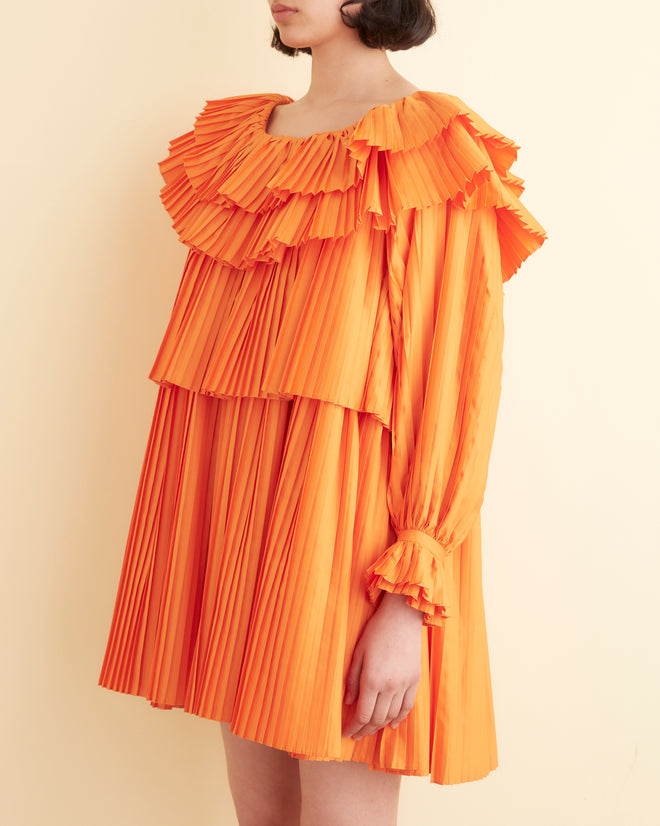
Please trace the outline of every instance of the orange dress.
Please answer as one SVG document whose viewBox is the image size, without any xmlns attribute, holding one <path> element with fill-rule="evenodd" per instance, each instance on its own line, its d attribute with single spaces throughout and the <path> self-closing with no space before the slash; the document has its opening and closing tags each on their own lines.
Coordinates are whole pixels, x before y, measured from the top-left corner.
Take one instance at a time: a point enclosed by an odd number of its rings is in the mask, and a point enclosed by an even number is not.
<svg viewBox="0 0 660 826">
<path fill-rule="evenodd" d="M 256 94 L 209 101 L 189 131 L 173 140 L 160 167 L 165 181 L 161 198 L 188 253 L 170 321 L 150 375 L 160 388 L 138 488 L 99 685 L 146 698 L 157 708 L 176 708 L 231 725 L 234 733 L 308 759 L 365 761 L 374 770 L 425 776 L 442 785 L 480 779 L 498 765 L 482 588 L 480 518 L 501 387 L 504 283 L 545 239 L 545 231 L 519 201 L 524 182 L 509 171 L 519 149 L 455 96 L 420 90 L 392 104 L 377 106 L 349 128 L 304 137 L 270 136 L 265 129 L 273 107 L 293 100 L 282 94 Z M 424 614 L 422 675 L 413 709 L 401 725 L 355 740 L 341 736 L 344 684 L 356 642 L 384 591 L 402 593 Z"/>
</svg>

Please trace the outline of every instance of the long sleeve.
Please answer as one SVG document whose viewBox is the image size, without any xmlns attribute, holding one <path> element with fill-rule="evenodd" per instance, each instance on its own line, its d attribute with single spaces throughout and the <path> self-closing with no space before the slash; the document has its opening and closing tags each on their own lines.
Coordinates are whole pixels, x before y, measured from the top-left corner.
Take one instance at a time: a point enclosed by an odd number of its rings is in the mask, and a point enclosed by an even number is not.
<svg viewBox="0 0 660 826">
<path fill-rule="evenodd" d="M 496 208 L 466 209 L 447 203 L 402 212 L 391 238 L 388 273 L 396 368 L 392 436 L 392 457 L 388 487 L 388 504 L 397 539 L 367 570 L 367 590 L 370 601 L 377 606 L 382 591 L 407 594 L 409 604 L 424 612 L 424 624 L 440 625 L 452 612 L 451 554 L 459 547 L 479 516 L 485 490 L 501 388 L 503 337 L 503 275 Z"/>
</svg>

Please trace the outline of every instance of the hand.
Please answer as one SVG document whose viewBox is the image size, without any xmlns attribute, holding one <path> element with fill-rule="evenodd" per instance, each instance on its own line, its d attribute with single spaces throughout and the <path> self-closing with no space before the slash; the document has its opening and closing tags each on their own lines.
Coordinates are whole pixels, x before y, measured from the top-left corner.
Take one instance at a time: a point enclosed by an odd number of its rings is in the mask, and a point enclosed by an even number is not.
<svg viewBox="0 0 660 826">
<path fill-rule="evenodd" d="M 385 592 L 378 608 L 366 624 L 355 648 L 347 677 L 344 701 L 349 720 L 344 727 L 344 736 L 356 739 L 374 733 L 389 723 L 393 729 L 407 716 L 413 706 L 418 684 L 421 678 L 422 612 L 407 604 L 407 596 Z M 354 704 L 352 718 L 348 707 Z"/>
</svg>

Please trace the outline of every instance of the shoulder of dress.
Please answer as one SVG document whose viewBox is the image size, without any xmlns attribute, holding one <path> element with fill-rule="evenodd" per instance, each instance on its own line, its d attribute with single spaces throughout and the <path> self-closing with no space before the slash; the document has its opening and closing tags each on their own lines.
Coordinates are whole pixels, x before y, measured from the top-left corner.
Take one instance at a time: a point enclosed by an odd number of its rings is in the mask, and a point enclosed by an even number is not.
<svg viewBox="0 0 660 826">
<path fill-rule="evenodd" d="M 388 168 L 392 174 L 411 166 L 419 172 L 421 188 L 419 202 L 441 202 L 467 196 L 493 173 L 505 181 L 520 195 L 524 188 L 522 179 L 510 173 L 520 147 L 511 139 L 496 129 L 456 95 L 420 90 L 388 106 L 375 107 L 357 124 L 349 140 L 351 152 L 358 158 L 365 158 L 374 150 L 387 154 L 390 161 Z M 409 177 L 408 187 L 413 183 Z"/>
<path fill-rule="evenodd" d="M 240 113 L 246 114 L 259 109 L 266 105 L 273 105 L 285 101 L 291 101 L 291 97 L 278 93 L 253 93 L 206 100 L 205 104 L 200 114 L 215 112 L 222 112 L 227 114 Z"/>
<path fill-rule="evenodd" d="M 503 139 L 505 143 L 515 146 L 514 142 L 508 139 L 498 131 L 491 127 L 476 112 L 457 96 L 443 92 L 418 90 L 388 105 L 373 106 L 357 124 L 353 137 L 357 140 L 364 140 L 385 150 L 400 151 L 418 146 L 441 135 L 454 120 L 462 118 L 474 124 L 484 133 Z"/>
<path fill-rule="evenodd" d="M 521 146 L 489 124 L 483 117 L 456 95 L 421 90 L 390 105 L 375 107 L 358 123 L 348 139 L 349 150 L 360 168 L 367 195 L 367 209 L 388 216 L 381 224 L 392 224 L 404 210 L 447 204 L 464 209 L 496 208 L 502 259 L 503 279 L 508 280 L 527 256 L 544 242 L 547 233 L 519 200 L 525 188 L 523 179 L 511 171 Z"/>
<path fill-rule="evenodd" d="M 169 148 L 176 147 L 183 142 L 190 144 L 194 138 L 195 143 L 200 144 L 219 139 L 227 132 L 242 129 L 256 121 L 276 104 L 291 101 L 290 97 L 277 93 L 254 93 L 207 100 L 192 120 L 191 128 L 169 140 Z"/>
</svg>

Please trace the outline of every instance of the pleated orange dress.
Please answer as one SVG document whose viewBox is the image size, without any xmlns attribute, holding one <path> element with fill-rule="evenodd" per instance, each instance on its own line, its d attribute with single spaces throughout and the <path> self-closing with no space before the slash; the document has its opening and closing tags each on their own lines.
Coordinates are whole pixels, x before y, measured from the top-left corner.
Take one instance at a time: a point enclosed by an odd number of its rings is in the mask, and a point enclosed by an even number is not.
<svg viewBox="0 0 660 826">
<path fill-rule="evenodd" d="M 161 197 L 188 254 L 172 314 L 150 376 L 160 387 L 136 498 L 99 685 L 217 721 L 228 721 L 234 733 L 305 759 L 362 761 L 375 770 L 423 776 L 440 785 L 481 779 L 498 765 L 481 574 L 480 516 L 501 388 L 503 331 L 503 284 L 545 239 L 545 231 L 519 200 L 524 182 L 509 171 L 519 148 L 454 95 L 420 90 L 389 105 L 377 106 L 348 128 L 299 137 L 269 135 L 266 130 L 272 108 L 292 102 L 286 94 L 255 94 L 208 101 L 191 130 L 173 140 L 160 168 L 165 182 Z M 414 707 L 401 725 L 355 740 L 341 736 L 344 684 L 355 645 L 384 591 L 403 593 L 423 615 L 423 671 Z"/>
</svg>

